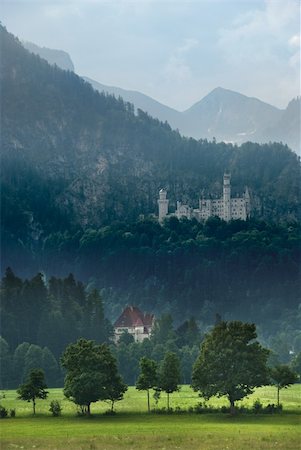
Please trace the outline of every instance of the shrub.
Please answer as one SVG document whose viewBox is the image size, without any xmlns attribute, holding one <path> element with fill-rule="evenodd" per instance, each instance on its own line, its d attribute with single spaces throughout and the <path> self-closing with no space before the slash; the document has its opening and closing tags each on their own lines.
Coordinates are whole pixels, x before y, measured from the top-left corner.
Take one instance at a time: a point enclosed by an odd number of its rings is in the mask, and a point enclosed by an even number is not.
<svg viewBox="0 0 301 450">
<path fill-rule="evenodd" d="M 264 408 L 264 412 L 268 414 L 278 413 L 282 411 L 283 407 L 282 408 L 282 404 L 278 404 L 280 405 L 278 406 L 274 404 L 269 404 Z"/>
<path fill-rule="evenodd" d="M 55 418 L 61 415 L 61 413 L 62 409 L 59 401 L 57 400 L 52 400 L 50 404 L 50 406 L 49 410 Z"/>
<path fill-rule="evenodd" d="M 110 410 L 106 410 L 104 413 L 104 415 L 112 416 L 116 415 L 116 411 L 109 409 Z"/>
<path fill-rule="evenodd" d="M 206 413 L 206 414 L 211 413 L 225 412 L 229 412 L 229 408 L 224 407 L 218 408 L 214 407 L 210 405 L 206 404 L 206 402 L 199 402 L 194 408 L 194 412 L 199 414 Z M 225 411 L 222 410 L 225 409 Z"/>
<path fill-rule="evenodd" d="M 226 406 L 222 406 L 220 409 L 220 412 L 223 413 L 230 413 L 230 408 Z"/>
<path fill-rule="evenodd" d="M 0 418 L 6 418 L 8 415 L 8 411 L 4 406 L 0 405 Z"/>
<path fill-rule="evenodd" d="M 199 403 L 194 407 L 194 411 L 199 414 L 206 412 L 207 412 L 208 408 L 208 406 L 204 403 L 201 402 Z"/>
<path fill-rule="evenodd" d="M 171 408 L 170 407 L 169 412 L 166 407 L 161 407 L 163 408 L 160 408 L 153 410 L 154 413 L 159 414 L 171 414 L 173 413 L 173 409 Z"/>
<path fill-rule="evenodd" d="M 253 402 L 252 410 L 253 410 L 255 414 L 262 412 L 263 408 L 263 406 L 259 399 L 256 399 L 254 403 Z"/>
<path fill-rule="evenodd" d="M 174 410 L 175 413 L 178 414 L 183 414 L 187 413 L 187 410 L 180 408 L 182 407 L 176 406 Z"/>
<path fill-rule="evenodd" d="M 10 417 L 13 418 L 16 416 L 16 410 L 14 409 L 10 409 Z"/>
</svg>

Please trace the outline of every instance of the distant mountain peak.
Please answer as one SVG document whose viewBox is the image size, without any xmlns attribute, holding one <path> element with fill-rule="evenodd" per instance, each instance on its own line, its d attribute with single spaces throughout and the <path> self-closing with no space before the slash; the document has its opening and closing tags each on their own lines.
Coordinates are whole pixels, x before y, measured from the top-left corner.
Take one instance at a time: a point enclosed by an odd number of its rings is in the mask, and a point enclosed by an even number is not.
<svg viewBox="0 0 301 450">
<path fill-rule="evenodd" d="M 163 122 L 167 121 L 173 129 L 178 129 L 182 135 L 211 140 L 214 136 L 218 141 L 230 142 L 240 144 L 246 141 L 260 142 L 279 141 L 286 142 L 295 152 L 300 152 L 300 97 L 292 100 L 288 105 L 286 110 L 281 110 L 255 97 L 251 97 L 233 90 L 220 86 L 215 88 L 188 109 L 182 112 L 173 109 L 138 91 L 126 90 L 118 87 L 104 85 L 86 77 L 82 77 L 87 81 L 98 91 L 108 93 L 117 97 L 122 97 L 124 101 L 132 103 L 136 110 L 140 109 Z M 62 69 L 74 71 L 74 67 L 71 58 L 66 52 L 40 47 L 34 44 L 26 42 L 22 45 L 28 50 L 47 60 L 51 64 L 55 64 Z"/>
<path fill-rule="evenodd" d="M 64 70 L 74 71 L 74 66 L 70 56 L 68 53 L 62 50 L 52 49 L 45 47 L 41 47 L 33 43 L 23 41 L 22 44 L 24 48 L 30 52 L 35 54 L 48 61 L 49 64 L 54 65 L 54 64 Z"/>
</svg>

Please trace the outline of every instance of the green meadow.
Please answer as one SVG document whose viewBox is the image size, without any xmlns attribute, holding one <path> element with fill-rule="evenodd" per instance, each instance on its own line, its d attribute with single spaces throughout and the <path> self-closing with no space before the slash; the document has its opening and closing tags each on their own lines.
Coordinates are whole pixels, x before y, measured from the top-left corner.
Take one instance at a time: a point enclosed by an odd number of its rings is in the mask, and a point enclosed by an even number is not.
<svg viewBox="0 0 301 450">
<path fill-rule="evenodd" d="M 281 414 L 239 414 L 233 417 L 228 414 L 199 414 L 193 413 L 147 414 L 146 394 L 130 387 L 125 396 L 124 400 L 116 404 L 116 415 L 112 416 L 104 414 L 110 406 L 100 401 L 92 405 L 92 418 L 80 417 L 74 404 L 63 397 L 62 389 L 50 389 L 48 400 L 37 400 L 37 416 L 32 417 L 32 404 L 16 399 L 16 391 L 6 391 L 2 393 L 5 397 L 1 399 L 1 404 L 7 408 L 16 410 L 16 417 L 1 420 L 1 450 L 12 449 L 93 449 L 106 450 L 131 449 L 135 450 L 154 449 L 166 450 L 173 449 L 223 450 L 268 449 L 296 450 L 301 449 L 301 385 L 296 385 L 281 391 L 280 398 L 284 408 Z M 180 391 L 171 395 L 171 407 L 185 410 L 203 400 L 187 386 L 182 386 Z M 258 398 L 263 404 L 276 403 L 276 389 L 272 387 L 265 387 L 256 390 L 254 394 L 240 403 L 250 407 Z M 56 418 L 51 416 L 49 405 L 52 399 L 60 400 L 62 407 L 62 416 Z M 212 406 L 227 405 L 227 398 L 215 398 L 206 403 Z M 166 398 L 163 394 L 156 408 L 163 408 L 166 404 Z"/>
</svg>

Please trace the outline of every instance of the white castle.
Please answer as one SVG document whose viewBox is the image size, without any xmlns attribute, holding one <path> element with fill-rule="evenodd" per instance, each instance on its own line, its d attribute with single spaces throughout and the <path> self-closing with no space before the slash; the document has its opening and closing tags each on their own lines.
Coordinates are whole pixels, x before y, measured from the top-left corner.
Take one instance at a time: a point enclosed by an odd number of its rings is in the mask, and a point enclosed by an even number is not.
<svg viewBox="0 0 301 450">
<path fill-rule="evenodd" d="M 249 217 L 250 211 L 250 197 L 248 189 L 247 187 L 242 197 L 231 198 L 231 193 L 230 174 L 225 173 L 223 180 L 223 196 L 218 199 L 199 199 L 199 208 L 194 209 L 188 205 L 185 205 L 178 201 L 177 202 L 177 208 L 175 213 L 168 213 L 168 207 L 169 201 L 167 198 L 167 192 L 164 188 L 159 191 L 158 208 L 159 206 L 159 221 L 162 222 L 167 217 L 175 216 L 179 219 L 183 217 L 190 219 L 195 218 L 200 221 L 203 220 L 207 220 L 209 217 L 216 216 L 226 221 L 238 219 L 245 220 Z"/>
</svg>

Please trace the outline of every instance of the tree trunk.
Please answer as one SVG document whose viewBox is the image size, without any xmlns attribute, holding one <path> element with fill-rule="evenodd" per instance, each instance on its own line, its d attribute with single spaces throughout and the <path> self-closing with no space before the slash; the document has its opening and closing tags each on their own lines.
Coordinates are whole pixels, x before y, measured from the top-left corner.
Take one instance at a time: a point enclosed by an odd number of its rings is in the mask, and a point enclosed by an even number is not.
<svg viewBox="0 0 301 450">
<path fill-rule="evenodd" d="M 235 415 L 236 411 L 235 407 L 235 403 L 233 399 L 230 397 L 228 397 L 230 402 L 230 413 L 231 415 Z"/>
<path fill-rule="evenodd" d="M 150 413 L 150 400 L 149 393 L 149 389 L 147 389 L 147 399 L 148 409 L 148 413 Z"/>
<path fill-rule="evenodd" d="M 33 415 L 35 415 L 36 409 L 36 405 L 35 398 L 33 398 Z"/>
<path fill-rule="evenodd" d="M 87 415 L 90 416 L 90 402 L 87 406 Z"/>
<path fill-rule="evenodd" d="M 113 413 L 114 409 L 114 401 L 111 401 L 111 413 Z"/>
</svg>

